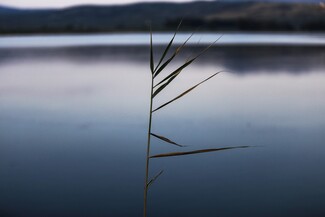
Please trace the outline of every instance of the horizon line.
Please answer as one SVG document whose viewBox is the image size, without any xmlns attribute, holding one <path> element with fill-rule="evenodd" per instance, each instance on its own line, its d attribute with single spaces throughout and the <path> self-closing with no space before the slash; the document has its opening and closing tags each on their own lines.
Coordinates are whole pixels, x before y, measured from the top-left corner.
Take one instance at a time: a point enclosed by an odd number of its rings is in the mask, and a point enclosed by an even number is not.
<svg viewBox="0 0 325 217">
<path fill-rule="evenodd" d="M 34 6 L 36 5 L 30 6 L 21 6 L 6 4 L 0 3 L 0 7 L 12 9 L 25 10 L 41 10 L 60 9 L 71 8 L 75 7 L 84 6 L 124 6 L 129 5 L 146 4 L 165 3 L 178 4 L 195 2 L 206 2 L 221 1 L 225 1 L 223 0 L 183 0 L 175 2 L 176 1 L 170 0 L 149 1 L 145 1 L 144 0 L 140 1 L 133 2 L 111 3 L 87 3 L 73 4 L 69 4 L 62 6 L 49 6 L 45 7 L 41 6 Z M 249 1 L 260 1 L 258 0 L 246 0 Z M 235 1 L 237 0 L 233 0 L 231 1 Z"/>
</svg>

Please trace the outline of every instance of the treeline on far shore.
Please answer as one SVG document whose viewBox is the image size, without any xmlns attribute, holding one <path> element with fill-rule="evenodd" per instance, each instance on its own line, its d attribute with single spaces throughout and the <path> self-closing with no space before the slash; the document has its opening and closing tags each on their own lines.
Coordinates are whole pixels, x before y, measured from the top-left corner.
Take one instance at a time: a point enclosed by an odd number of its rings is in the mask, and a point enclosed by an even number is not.
<svg viewBox="0 0 325 217">
<path fill-rule="evenodd" d="M 155 31 L 173 31 L 182 18 L 182 31 L 192 31 L 199 28 L 199 31 L 307 31 L 315 31 L 320 32 L 325 31 L 325 8 L 322 4 L 312 3 L 294 3 L 228 2 L 223 2 L 213 1 L 211 2 L 165 3 L 143 3 L 119 6 L 81 6 L 62 9 L 27 10 L 4 7 L 0 7 L 0 34 L 41 33 L 80 33 L 113 32 L 131 32 L 148 31 L 148 24 L 151 23 Z"/>
</svg>

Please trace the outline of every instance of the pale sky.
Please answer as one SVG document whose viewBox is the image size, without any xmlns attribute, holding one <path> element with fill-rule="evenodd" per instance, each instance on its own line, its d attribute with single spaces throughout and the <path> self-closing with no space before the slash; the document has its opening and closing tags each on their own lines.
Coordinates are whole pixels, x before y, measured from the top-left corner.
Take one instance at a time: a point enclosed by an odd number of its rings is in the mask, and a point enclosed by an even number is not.
<svg viewBox="0 0 325 217">
<path fill-rule="evenodd" d="M 101 4 L 101 5 L 106 4 L 124 4 L 129 3 L 140 2 L 139 0 L 0 0 L 0 5 L 11 6 L 23 8 L 51 8 L 53 7 L 57 8 L 70 6 L 84 4 L 90 4 L 94 5 Z M 163 1 L 176 2 L 187 2 L 191 0 L 142 0 L 141 2 L 159 2 Z"/>
</svg>

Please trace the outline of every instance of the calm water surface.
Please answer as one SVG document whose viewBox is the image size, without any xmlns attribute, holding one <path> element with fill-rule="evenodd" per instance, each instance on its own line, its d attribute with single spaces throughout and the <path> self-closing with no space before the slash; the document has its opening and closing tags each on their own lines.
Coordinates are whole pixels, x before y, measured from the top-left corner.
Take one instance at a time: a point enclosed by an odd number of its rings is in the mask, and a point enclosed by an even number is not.
<svg viewBox="0 0 325 217">
<path fill-rule="evenodd" d="M 189 146 L 183 150 L 240 145 L 259 146 L 254 148 L 154 160 L 152 164 L 152 175 L 162 169 L 166 171 L 149 191 L 149 216 L 162 217 L 170 216 L 181 217 L 214 216 L 235 217 L 280 217 L 284 216 L 317 217 L 325 216 L 325 46 L 265 46 L 241 45 L 214 47 L 179 77 L 155 102 L 157 106 L 222 68 L 227 71 L 219 75 L 189 95 L 154 114 L 153 131 Z M 0 217 L 43 216 L 53 217 L 108 216 L 121 217 L 142 216 L 142 206 L 147 124 L 148 120 L 150 75 L 148 63 L 148 46 L 95 46 L 79 47 L 73 46 L 57 48 L 10 48 L 1 47 L 0 53 Z M 200 51 L 201 46 L 186 49 L 168 70 L 174 69 L 188 57 Z M 153 153 L 176 151 L 180 149 L 153 139 Z M 162 51 L 160 46 L 155 51 Z"/>
<path fill-rule="evenodd" d="M 110 34 L 94 34 L 89 37 L 89 34 L 63 35 L 40 35 L 36 36 L 32 35 L 4 36 L 0 36 L 0 48 L 25 47 L 54 47 L 75 46 L 118 45 L 122 46 L 137 45 L 148 45 L 149 34 L 145 33 L 130 33 L 128 34 L 112 33 Z M 221 36 L 222 36 L 218 41 L 218 45 L 223 45 L 244 44 L 249 45 L 264 44 L 275 45 L 273 44 L 282 45 L 312 45 L 325 46 L 325 33 L 314 34 L 302 33 L 298 34 L 282 33 L 275 33 L 271 34 L 267 33 L 217 33 L 211 32 L 209 33 L 195 33 L 187 43 L 192 45 L 203 44 L 208 44 L 212 43 Z M 163 45 L 169 42 L 174 33 L 158 33 L 153 35 L 153 39 L 156 45 Z M 179 33 L 175 39 L 173 44 L 181 44 L 192 34 L 188 33 Z"/>
</svg>

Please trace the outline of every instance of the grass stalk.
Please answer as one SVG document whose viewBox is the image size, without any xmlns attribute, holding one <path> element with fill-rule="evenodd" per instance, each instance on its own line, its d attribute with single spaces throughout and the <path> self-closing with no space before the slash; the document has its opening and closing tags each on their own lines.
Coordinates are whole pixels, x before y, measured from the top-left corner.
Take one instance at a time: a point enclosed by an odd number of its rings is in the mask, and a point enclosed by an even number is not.
<svg viewBox="0 0 325 217">
<path fill-rule="evenodd" d="M 199 57 L 203 54 L 221 38 L 221 36 L 214 42 L 207 47 L 196 56 L 188 60 L 176 69 L 167 75 L 159 83 L 155 83 L 155 79 L 158 74 L 164 74 L 165 67 L 170 64 L 172 60 L 176 57 L 185 45 L 192 36 L 193 34 L 179 47 L 177 48 L 169 58 L 167 56 L 169 52 L 168 52 L 172 46 L 177 32 L 180 26 L 180 24 L 177 29 L 169 43 L 162 54 L 158 63 L 155 68 L 153 54 L 152 35 L 152 31 L 150 31 L 150 63 L 151 79 L 150 100 L 149 123 L 148 128 L 146 161 L 145 174 L 143 210 L 143 216 L 147 217 L 147 213 L 148 191 L 150 185 L 157 180 L 163 172 L 163 170 L 161 171 L 155 176 L 149 180 L 149 167 L 150 159 L 179 156 L 221 151 L 233 149 L 246 148 L 250 146 L 241 146 L 223 147 L 195 150 L 189 151 L 175 152 L 158 154 L 151 156 L 150 154 L 151 136 L 155 137 L 166 143 L 172 144 L 180 148 L 184 148 L 187 146 L 180 145 L 164 136 L 159 135 L 151 132 L 152 124 L 152 116 L 154 112 L 178 100 L 192 91 L 202 84 L 206 82 L 220 73 L 221 71 L 217 72 L 200 82 L 175 97 L 167 102 L 159 106 L 153 110 L 153 102 L 154 98 L 158 97 L 159 93 L 167 87 L 181 72 L 195 61 Z M 165 57 L 168 59 L 164 62 Z"/>
<path fill-rule="evenodd" d="M 153 80 L 153 75 L 152 73 L 151 82 L 151 87 L 150 102 L 149 119 L 147 141 L 147 146 L 146 161 L 145 174 L 144 193 L 144 200 L 143 202 L 144 206 L 143 210 L 144 208 L 143 214 L 144 212 L 144 217 L 148 216 L 147 215 L 147 208 L 148 184 L 149 172 L 150 154 L 150 149 L 151 135 L 152 117 L 153 98 L 153 86 L 154 78 Z"/>
</svg>

